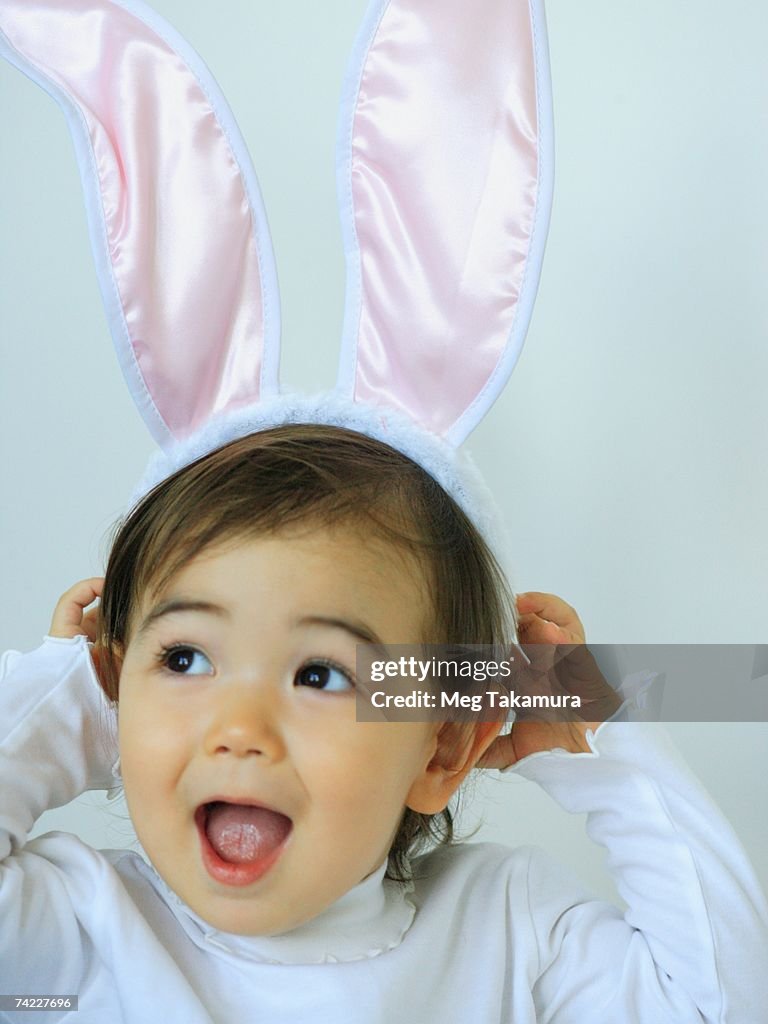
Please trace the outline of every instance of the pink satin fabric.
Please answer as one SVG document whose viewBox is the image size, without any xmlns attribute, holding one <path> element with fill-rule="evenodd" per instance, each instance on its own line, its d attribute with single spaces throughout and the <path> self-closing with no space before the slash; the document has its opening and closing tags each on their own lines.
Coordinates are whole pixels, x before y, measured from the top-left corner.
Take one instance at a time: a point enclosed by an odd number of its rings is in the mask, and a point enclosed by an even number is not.
<svg viewBox="0 0 768 1024">
<path fill-rule="evenodd" d="M 198 81 L 178 55 L 146 24 L 109 0 L 1 0 L 0 26 L 17 50 L 74 99 L 86 121 L 94 153 L 115 283 L 142 378 L 161 416 L 175 436 L 184 436 L 218 411 L 258 400 L 263 338 L 263 314 L 258 257 L 250 207 L 241 174 L 224 133 Z"/>
<path fill-rule="evenodd" d="M 528 0 L 394 0 L 386 10 L 366 60 L 352 130 L 352 189 L 355 227 L 361 254 L 362 298 L 355 400 L 393 405 L 435 433 L 443 435 L 478 396 L 500 359 L 513 323 L 525 270 L 536 204 L 538 168 L 536 95 L 532 33 Z"/>
</svg>

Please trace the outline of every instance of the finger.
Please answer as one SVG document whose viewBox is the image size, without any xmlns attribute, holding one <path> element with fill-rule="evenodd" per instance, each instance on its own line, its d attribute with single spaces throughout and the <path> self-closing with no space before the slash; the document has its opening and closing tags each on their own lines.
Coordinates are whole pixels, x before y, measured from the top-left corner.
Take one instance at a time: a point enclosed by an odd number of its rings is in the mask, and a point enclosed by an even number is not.
<svg viewBox="0 0 768 1024">
<path fill-rule="evenodd" d="M 493 741 L 475 766 L 482 769 L 496 768 L 501 769 L 513 763 L 517 760 L 514 743 L 510 733 L 498 737 Z"/>
<path fill-rule="evenodd" d="M 77 604 L 82 608 L 86 607 L 103 594 L 104 577 L 92 577 L 80 581 L 76 583 L 66 591 L 59 602 L 69 601 Z"/>
<path fill-rule="evenodd" d="M 526 644 L 555 644 L 580 642 L 573 639 L 574 634 L 553 622 L 534 615 L 520 616 L 518 630 L 522 641 Z"/>
<path fill-rule="evenodd" d="M 99 609 L 94 607 L 84 615 L 80 624 L 81 631 L 93 642 L 96 640 L 98 631 Z"/>
<path fill-rule="evenodd" d="M 557 686 L 563 692 L 580 698 L 580 706 L 575 712 L 576 718 L 589 722 L 601 722 L 612 716 L 621 705 L 621 699 L 606 680 L 588 647 L 584 643 L 562 648 L 565 655 L 555 666 L 554 677 Z"/>
<path fill-rule="evenodd" d="M 533 591 L 517 594 L 518 607 L 521 614 L 534 614 L 559 624 L 579 619 L 575 609 L 558 596 L 550 593 Z"/>
<path fill-rule="evenodd" d="M 584 638 L 585 633 L 583 625 L 575 609 L 561 598 L 553 594 L 541 592 L 525 592 L 517 595 L 517 604 L 520 615 L 533 614 L 552 622 Z"/>
<path fill-rule="evenodd" d="M 579 665 L 578 660 L 573 664 L 564 664 L 563 671 L 566 677 L 563 682 L 564 688 L 581 697 L 581 707 L 577 711 L 577 717 L 583 720 L 593 722 L 602 722 L 612 717 L 622 705 L 622 699 L 605 678 L 586 647 L 581 648 L 588 656 Z"/>
<path fill-rule="evenodd" d="M 101 595 L 103 588 L 103 578 L 95 577 L 78 582 L 62 595 L 55 608 L 50 631 L 51 635 L 68 637 L 77 636 L 82 626 L 84 609 Z"/>
</svg>

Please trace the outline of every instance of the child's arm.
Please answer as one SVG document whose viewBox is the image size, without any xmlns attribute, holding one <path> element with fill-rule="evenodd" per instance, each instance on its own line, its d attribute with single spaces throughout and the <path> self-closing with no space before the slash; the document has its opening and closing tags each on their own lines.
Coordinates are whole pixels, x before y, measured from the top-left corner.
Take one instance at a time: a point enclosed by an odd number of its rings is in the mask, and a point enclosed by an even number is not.
<svg viewBox="0 0 768 1024">
<path fill-rule="evenodd" d="M 529 882 L 530 906 L 540 956 L 534 995 L 540 1022 L 559 1024 L 596 1020 L 606 1024 L 684 1022 L 715 1024 L 757 1024 L 768 1005 L 768 908 L 752 869 L 733 830 L 680 757 L 660 726 L 648 722 L 607 722 L 582 729 L 584 747 L 570 741 L 572 730 L 548 741 L 564 749 L 507 750 L 512 771 L 538 783 L 567 811 L 586 814 L 589 837 L 608 850 L 608 865 L 627 908 L 624 913 L 564 882 L 562 870 L 540 853 L 532 858 Z M 545 737 L 531 722 L 527 742 Z M 550 605 L 550 614 L 557 621 L 559 612 Z M 564 642 L 553 635 L 546 642 Z"/>
<path fill-rule="evenodd" d="M 531 755 L 512 769 L 542 786 L 567 811 L 586 814 L 589 837 L 608 850 L 608 866 L 627 908 L 623 915 L 608 903 L 577 895 L 543 856 L 532 859 L 529 891 L 540 960 L 535 996 L 543 1021 L 559 1024 L 592 1019 L 653 1024 L 705 1021 L 709 1024 L 758 1024 L 758 1007 L 768 1005 L 768 909 L 751 867 L 731 827 L 680 758 L 661 728 L 653 723 L 606 723 L 596 731 L 590 753 L 551 752 Z"/>
<path fill-rule="evenodd" d="M 40 648 L 28 654 L 9 653 L 0 662 L 0 888 L 0 993 L 76 993 L 84 970 L 83 934 L 72 905 L 88 905 L 104 880 L 99 875 L 111 870 L 106 861 L 75 837 L 56 832 L 28 841 L 30 831 L 43 811 L 66 804 L 84 791 L 114 787 L 117 782 L 112 770 L 117 758 L 116 717 L 100 687 L 90 655 L 88 637 L 76 632 L 91 629 L 92 619 L 73 607 L 80 598 L 85 605 L 93 598 L 88 581 L 69 592 L 64 606 L 60 603 L 51 628 L 62 635 L 47 637 Z"/>
</svg>

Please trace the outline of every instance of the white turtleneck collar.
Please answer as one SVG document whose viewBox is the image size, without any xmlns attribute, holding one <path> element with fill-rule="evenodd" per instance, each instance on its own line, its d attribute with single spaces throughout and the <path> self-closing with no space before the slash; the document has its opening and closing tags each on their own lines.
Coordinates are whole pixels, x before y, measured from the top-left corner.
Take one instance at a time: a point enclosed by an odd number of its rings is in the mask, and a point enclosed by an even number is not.
<svg viewBox="0 0 768 1024">
<path fill-rule="evenodd" d="M 189 936 L 196 945 L 210 953 L 216 950 L 250 961 L 275 964 L 313 964 L 346 962 L 375 957 L 398 946 L 413 921 L 416 908 L 410 897 L 414 887 L 412 883 L 401 884 L 384 878 L 387 864 L 386 860 L 378 869 L 343 895 L 317 916 L 287 932 L 272 936 L 246 936 L 219 931 L 190 909 L 162 879 L 150 864 L 146 865 L 150 879 Z"/>
</svg>

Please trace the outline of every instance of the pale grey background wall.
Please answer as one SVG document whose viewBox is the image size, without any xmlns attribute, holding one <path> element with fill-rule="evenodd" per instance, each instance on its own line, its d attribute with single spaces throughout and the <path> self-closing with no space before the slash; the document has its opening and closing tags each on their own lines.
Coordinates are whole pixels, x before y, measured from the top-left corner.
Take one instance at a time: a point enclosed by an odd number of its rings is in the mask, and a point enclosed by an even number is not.
<svg viewBox="0 0 768 1024">
<path fill-rule="evenodd" d="M 469 446 L 492 485 L 513 538 L 511 572 L 515 588 L 553 590 L 577 605 L 594 642 L 768 643 L 768 443 L 766 318 L 768 145 L 766 141 L 768 10 L 759 0 L 677 1 L 548 0 L 557 138 L 556 199 L 543 278 L 528 342 L 510 386 Z M 62 116 L 49 98 L 11 68 L 0 67 L 0 279 L 3 350 L 0 392 L 2 607 L 0 641 L 6 647 L 31 648 L 46 630 L 57 595 L 75 579 L 102 571 L 103 533 L 120 513 L 153 445 L 130 402 L 110 347 L 92 265 L 73 154 Z M 271 223 L 284 301 L 283 381 L 305 391 L 332 384 L 341 325 L 343 272 L 333 177 L 336 104 L 345 62 L 365 1 L 156 0 L 155 5 L 200 51 L 226 93 L 254 156 Z M 765 780 L 768 725 L 670 726 L 679 746 L 728 814 L 768 886 L 768 799 Z M 611 893 L 599 852 L 583 837 L 583 822 L 562 813 L 529 784 L 507 779 L 480 783 L 466 821 L 487 821 L 478 837 L 539 843 L 567 861 L 599 892 Z M 42 818 L 37 831 L 70 827 L 98 846 L 118 846 L 130 840 L 130 826 L 94 795 Z"/>
</svg>

